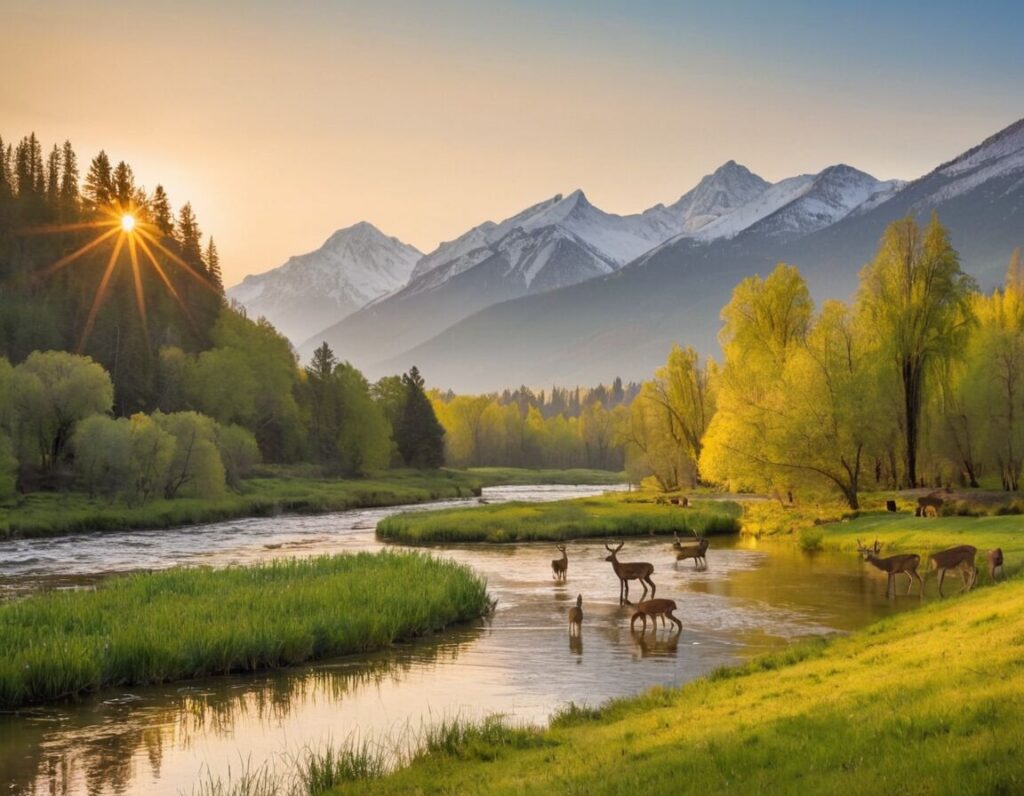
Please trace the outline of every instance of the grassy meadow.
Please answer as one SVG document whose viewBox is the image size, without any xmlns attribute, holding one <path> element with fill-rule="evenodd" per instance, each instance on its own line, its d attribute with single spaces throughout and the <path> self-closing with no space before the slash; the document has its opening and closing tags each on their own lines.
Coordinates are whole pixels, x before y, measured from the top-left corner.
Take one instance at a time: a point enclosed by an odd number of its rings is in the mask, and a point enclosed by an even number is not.
<svg viewBox="0 0 1024 796">
<path fill-rule="evenodd" d="M 279 667 L 332 656 L 371 651 L 483 615 L 491 608 L 484 580 L 465 567 L 418 553 L 381 552 L 276 561 L 256 566 L 221 569 L 185 568 L 113 578 L 93 590 L 51 592 L 0 605 L 0 708 L 5 709 L 84 694 L 105 686 L 128 686 Z"/>
<path fill-rule="evenodd" d="M 382 539 L 405 544 L 552 541 L 592 537 L 619 538 L 677 533 L 721 534 L 739 532 L 740 507 L 736 503 L 716 501 L 696 501 L 686 509 L 627 494 L 610 494 L 605 496 L 543 503 L 514 502 L 466 508 L 403 513 L 386 518 L 377 525 L 377 534 Z"/>
<path fill-rule="evenodd" d="M 1024 792 L 1024 691 L 1019 686 L 1024 659 L 1024 580 L 1017 578 L 964 596 L 926 604 L 921 610 L 892 617 L 851 636 L 806 642 L 735 668 L 722 669 L 678 689 L 659 689 L 598 707 L 568 706 L 544 729 L 469 727 L 445 733 L 448 743 L 429 746 L 406 767 L 373 782 L 374 794 L 530 794 L 715 793 L 844 794 L 854 792 L 925 794 L 946 793 L 1010 794 Z M 359 780 L 333 789 L 332 794 L 364 793 L 368 783 Z"/>
</svg>

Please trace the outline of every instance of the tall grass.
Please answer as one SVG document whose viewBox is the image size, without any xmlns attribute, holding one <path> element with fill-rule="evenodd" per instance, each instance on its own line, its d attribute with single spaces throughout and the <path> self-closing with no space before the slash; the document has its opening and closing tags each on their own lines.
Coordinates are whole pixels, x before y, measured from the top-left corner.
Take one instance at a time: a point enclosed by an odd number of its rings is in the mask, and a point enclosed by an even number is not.
<svg viewBox="0 0 1024 796">
<path fill-rule="evenodd" d="M 480 494 L 480 479 L 455 471 L 394 471 L 377 478 L 343 480 L 324 478 L 308 472 L 295 476 L 284 470 L 268 470 L 274 475 L 246 480 L 240 493 L 213 499 L 188 498 L 160 499 L 136 505 L 90 497 L 82 493 L 34 493 L 0 505 L 0 537 L 39 537 L 84 532 L 163 528 L 219 521 L 244 516 L 275 516 L 282 513 L 318 513 L 356 508 L 410 504 L 445 498 L 464 497 Z"/>
<path fill-rule="evenodd" d="M 690 508 L 629 501 L 617 495 L 537 504 L 520 502 L 480 506 L 468 509 L 445 509 L 423 512 L 407 512 L 384 519 L 377 526 L 377 535 L 386 540 L 412 544 L 444 542 L 514 542 L 599 537 L 615 538 L 677 533 L 721 534 L 738 532 L 740 509 L 735 503 L 702 500 Z"/>
<path fill-rule="evenodd" d="M 485 614 L 490 608 L 485 582 L 468 568 L 422 554 L 382 552 L 277 561 L 263 565 L 216 570 L 183 568 L 111 579 L 93 591 L 47 593 L 0 606 L 0 709 L 78 695 L 109 685 L 126 686 L 286 666 L 318 658 L 370 651 Z"/>
</svg>

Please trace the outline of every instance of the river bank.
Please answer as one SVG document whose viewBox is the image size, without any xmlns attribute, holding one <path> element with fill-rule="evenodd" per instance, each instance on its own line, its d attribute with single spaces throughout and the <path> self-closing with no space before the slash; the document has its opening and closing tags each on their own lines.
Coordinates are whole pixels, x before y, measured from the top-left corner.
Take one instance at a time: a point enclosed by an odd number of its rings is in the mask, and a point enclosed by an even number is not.
<svg viewBox="0 0 1024 796">
<path fill-rule="evenodd" d="M 95 531 L 150 530 L 217 522 L 235 518 L 276 516 L 282 514 L 315 514 L 363 508 L 418 504 L 436 500 L 480 496 L 482 487 L 521 483 L 532 478 L 534 484 L 591 483 L 581 479 L 594 478 L 598 484 L 622 483 L 618 475 L 601 471 L 540 471 L 511 468 L 482 468 L 478 470 L 390 471 L 377 477 L 362 479 L 324 478 L 312 468 L 264 467 L 261 476 L 244 480 L 241 490 L 215 499 L 184 498 L 156 499 L 142 504 L 130 505 L 77 492 L 31 493 L 0 504 L 0 538 L 34 538 Z"/>
</svg>

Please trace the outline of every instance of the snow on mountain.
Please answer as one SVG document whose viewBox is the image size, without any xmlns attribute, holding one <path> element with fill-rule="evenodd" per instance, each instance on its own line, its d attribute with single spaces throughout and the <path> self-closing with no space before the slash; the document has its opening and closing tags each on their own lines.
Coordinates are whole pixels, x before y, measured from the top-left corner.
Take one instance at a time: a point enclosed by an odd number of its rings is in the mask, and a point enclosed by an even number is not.
<svg viewBox="0 0 1024 796">
<path fill-rule="evenodd" d="M 416 248 L 384 234 L 369 222 L 361 222 L 332 234 L 318 250 L 291 257 L 285 264 L 262 274 L 248 276 L 239 284 L 227 291 L 228 297 L 244 306 L 251 316 L 265 316 L 280 331 L 296 343 L 364 306 L 369 302 L 393 291 L 405 284 L 422 254 Z"/>
<path fill-rule="evenodd" d="M 698 185 L 666 209 L 670 215 L 678 224 L 677 234 L 693 235 L 712 223 L 757 200 L 770 188 L 771 184 L 731 159 L 713 173 L 702 178 Z"/>
<path fill-rule="evenodd" d="M 955 159 L 939 167 L 934 174 L 951 180 L 934 197 L 939 200 L 947 200 L 964 193 L 994 178 L 1024 171 L 1024 118 L 989 138 Z"/>
<path fill-rule="evenodd" d="M 694 236 L 697 240 L 706 241 L 733 237 L 757 222 L 775 212 L 796 199 L 808 190 L 814 179 L 814 175 L 800 175 L 782 180 L 772 185 L 751 201 L 701 228 Z"/>
</svg>

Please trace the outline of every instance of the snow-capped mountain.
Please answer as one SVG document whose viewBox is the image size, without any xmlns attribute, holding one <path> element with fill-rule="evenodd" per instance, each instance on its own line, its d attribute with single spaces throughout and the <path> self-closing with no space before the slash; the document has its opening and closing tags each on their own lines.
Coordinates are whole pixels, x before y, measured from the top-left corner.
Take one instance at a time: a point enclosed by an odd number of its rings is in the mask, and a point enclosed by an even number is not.
<svg viewBox="0 0 1024 796">
<path fill-rule="evenodd" d="M 416 248 L 384 234 L 369 222 L 361 222 L 333 233 L 319 249 L 305 254 L 291 257 L 285 264 L 262 274 L 248 276 L 239 284 L 227 291 L 228 297 L 244 306 L 251 317 L 265 316 L 280 331 L 297 344 L 324 327 L 336 322 L 370 302 L 403 286 L 422 255 Z"/>
<path fill-rule="evenodd" d="M 771 188 L 771 184 L 731 159 L 713 173 L 702 178 L 698 185 L 673 204 L 663 210 L 668 227 L 675 234 L 698 235 L 709 226 L 730 216 L 740 209 L 754 203 Z M 647 213 L 651 213 L 658 208 L 653 208 Z"/>
</svg>

